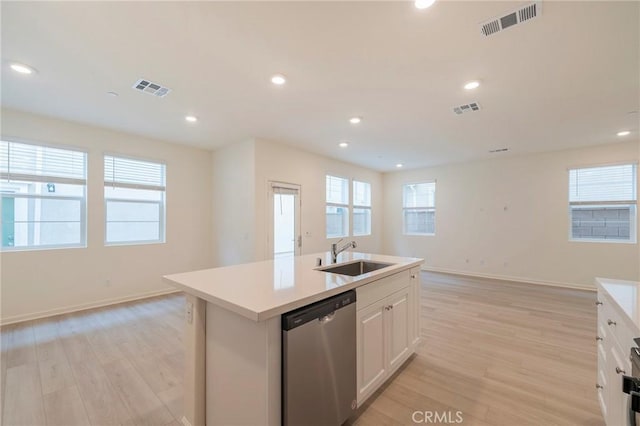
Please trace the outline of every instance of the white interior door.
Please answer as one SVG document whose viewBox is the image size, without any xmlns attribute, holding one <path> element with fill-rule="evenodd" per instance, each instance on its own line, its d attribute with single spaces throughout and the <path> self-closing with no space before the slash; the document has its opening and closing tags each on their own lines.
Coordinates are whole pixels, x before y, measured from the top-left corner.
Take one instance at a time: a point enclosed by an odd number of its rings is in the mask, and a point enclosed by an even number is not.
<svg viewBox="0 0 640 426">
<path fill-rule="evenodd" d="M 269 210 L 270 214 L 269 221 L 268 252 L 271 258 L 301 254 L 302 243 L 300 219 L 300 185 L 277 182 L 269 182 L 269 197 L 271 206 Z"/>
</svg>

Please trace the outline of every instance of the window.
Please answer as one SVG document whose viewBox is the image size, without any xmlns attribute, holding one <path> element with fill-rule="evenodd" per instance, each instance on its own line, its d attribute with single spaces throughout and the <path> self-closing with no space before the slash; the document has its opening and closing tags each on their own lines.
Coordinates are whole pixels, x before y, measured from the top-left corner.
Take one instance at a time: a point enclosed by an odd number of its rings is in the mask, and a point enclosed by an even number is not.
<svg viewBox="0 0 640 426">
<path fill-rule="evenodd" d="M 105 243 L 113 245 L 120 244 L 153 243 L 165 242 L 165 164 L 156 163 L 106 155 L 104 161 L 105 234 Z"/>
<path fill-rule="evenodd" d="M 327 238 L 345 237 L 349 235 L 349 179 L 326 175 L 326 234 Z"/>
<path fill-rule="evenodd" d="M 404 234 L 427 235 L 435 235 L 435 182 L 429 182 L 427 183 L 407 184 L 403 186 L 403 220 Z"/>
<path fill-rule="evenodd" d="M 569 170 L 569 204 L 571 228 L 570 239 L 579 241 L 636 242 L 637 172 L 637 166 L 633 164 L 582 168 Z"/>
<path fill-rule="evenodd" d="M 356 236 L 371 235 L 371 184 L 353 180 L 353 235 Z"/>
<path fill-rule="evenodd" d="M 86 153 L 77 151 L 23 143 L 0 141 L 0 203 L 2 230 L 2 250 L 38 249 L 86 246 Z"/>
</svg>

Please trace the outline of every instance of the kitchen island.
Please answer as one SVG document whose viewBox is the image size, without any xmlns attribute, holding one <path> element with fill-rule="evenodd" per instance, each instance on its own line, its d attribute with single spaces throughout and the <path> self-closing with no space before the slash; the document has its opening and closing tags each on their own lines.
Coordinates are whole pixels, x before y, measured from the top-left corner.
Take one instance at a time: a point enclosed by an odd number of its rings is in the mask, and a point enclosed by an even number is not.
<svg viewBox="0 0 640 426">
<path fill-rule="evenodd" d="M 633 339 L 640 338 L 640 282 L 605 278 L 596 278 L 597 298 L 597 329 L 596 333 L 598 368 L 596 379 L 596 387 L 598 398 L 605 423 L 610 426 L 626 425 L 629 412 L 629 395 L 622 391 L 623 375 L 638 376 L 638 371 L 634 372 L 630 356 L 631 349 L 638 346 Z"/>
<path fill-rule="evenodd" d="M 327 252 L 295 257 L 284 257 L 271 260 L 164 276 L 164 280 L 187 293 L 185 344 L 186 348 L 184 401 L 185 411 L 184 423 L 194 425 L 244 424 L 281 425 L 281 314 L 353 289 L 357 291 L 357 347 L 358 405 L 362 404 L 414 351 L 419 339 L 419 269 L 422 259 L 348 252 L 338 255 L 337 265 L 361 260 L 390 264 L 384 268 L 354 276 L 325 272 L 320 270 L 331 265 L 331 254 Z M 318 257 L 324 267 L 316 267 Z"/>
</svg>

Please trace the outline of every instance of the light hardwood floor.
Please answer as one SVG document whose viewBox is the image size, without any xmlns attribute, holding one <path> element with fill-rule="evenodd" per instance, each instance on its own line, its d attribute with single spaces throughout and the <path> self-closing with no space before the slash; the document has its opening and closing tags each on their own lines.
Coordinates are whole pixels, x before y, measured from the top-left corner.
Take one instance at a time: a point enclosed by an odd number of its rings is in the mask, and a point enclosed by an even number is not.
<svg viewBox="0 0 640 426">
<path fill-rule="evenodd" d="M 391 381 L 367 402 L 353 423 L 357 425 L 379 425 L 414 424 L 412 416 L 415 411 L 438 413 L 451 422 L 457 420 L 456 414 L 460 410 L 464 425 L 603 425 L 595 389 L 597 355 L 595 342 L 596 324 L 595 293 L 525 284 L 423 272 L 421 298 L 421 334 L 423 341 L 417 353 Z M 415 416 L 419 422 L 425 417 L 423 413 Z"/>
<path fill-rule="evenodd" d="M 157 426 L 178 425 L 181 417 L 183 364 L 184 351 L 182 339 L 184 295 L 174 294 L 166 296 L 2 327 L 2 424 L 6 426 L 15 425 L 152 425 Z"/>
<path fill-rule="evenodd" d="M 358 425 L 410 425 L 414 411 L 424 412 L 414 418 L 422 420 L 425 410 L 454 421 L 459 410 L 465 425 L 600 425 L 604 423 L 599 412 L 594 385 L 596 365 L 595 336 L 596 313 L 594 293 L 423 272 L 421 302 L 421 332 L 423 342 L 418 351 L 390 383 L 374 395 L 351 423 Z M 1 328 L 2 425 L 178 425 L 181 416 L 183 355 L 182 334 L 183 296 L 172 295 L 9 326 Z"/>
</svg>

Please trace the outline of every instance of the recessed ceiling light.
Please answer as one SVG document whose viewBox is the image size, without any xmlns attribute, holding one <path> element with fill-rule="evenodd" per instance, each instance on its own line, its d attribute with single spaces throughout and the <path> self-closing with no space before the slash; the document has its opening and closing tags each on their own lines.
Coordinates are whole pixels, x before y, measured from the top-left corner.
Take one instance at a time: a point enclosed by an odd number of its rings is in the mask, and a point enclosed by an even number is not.
<svg viewBox="0 0 640 426">
<path fill-rule="evenodd" d="M 630 133 L 630 131 L 621 131 L 617 133 L 617 136 L 621 136 L 620 137 L 629 135 Z"/>
<path fill-rule="evenodd" d="M 31 74 L 35 71 L 34 70 L 33 68 L 24 64 L 17 63 L 13 63 L 11 64 L 10 65 L 11 69 L 21 74 Z"/>
<path fill-rule="evenodd" d="M 353 124 L 359 124 L 362 120 L 362 118 L 360 117 L 353 117 L 348 121 Z"/>
<path fill-rule="evenodd" d="M 480 86 L 480 82 L 478 81 L 469 81 L 471 82 L 467 82 L 464 86 L 464 89 L 468 90 L 472 90 L 477 88 Z"/>
<path fill-rule="evenodd" d="M 349 143 L 348 145 L 348 142 L 341 142 L 340 144 L 339 142 L 339 147 L 344 148 L 348 147 Z"/>
<path fill-rule="evenodd" d="M 428 8 L 434 4 L 435 2 L 435 0 L 416 0 L 414 3 L 415 7 L 418 9 L 424 9 Z"/>
<path fill-rule="evenodd" d="M 401 163 L 397 163 L 396 166 L 396 168 L 402 168 L 403 166 L 403 164 Z"/>
<path fill-rule="evenodd" d="M 197 122 L 197 117 L 189 115 L 187 116 L 185 116 L 185 120 L 192 123 Z"/>
<path fill-rule="evenodd" d="M 284 85 L 286 82 L 286 78 L 283 76 L 285 75 L 277 74 L 273 76 L 272 75 L 271 81 L 273 84 L 278 85 Z"/>
</svg>

